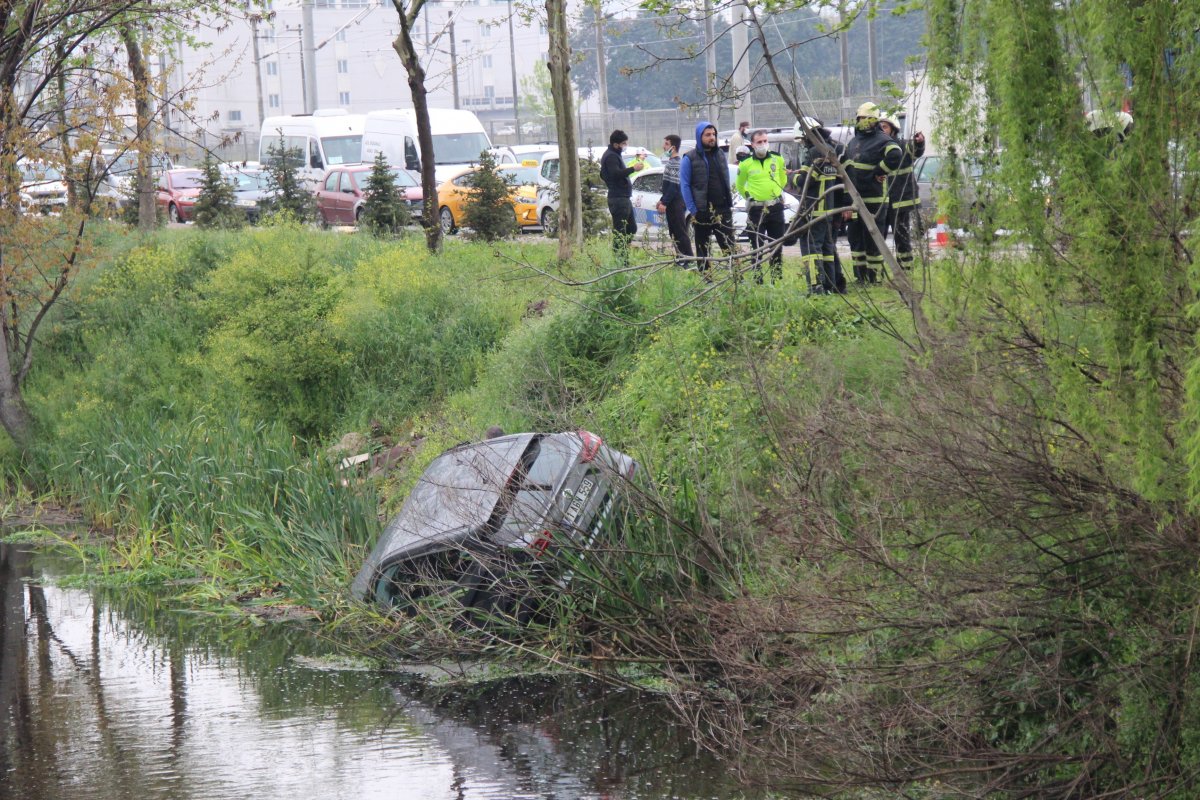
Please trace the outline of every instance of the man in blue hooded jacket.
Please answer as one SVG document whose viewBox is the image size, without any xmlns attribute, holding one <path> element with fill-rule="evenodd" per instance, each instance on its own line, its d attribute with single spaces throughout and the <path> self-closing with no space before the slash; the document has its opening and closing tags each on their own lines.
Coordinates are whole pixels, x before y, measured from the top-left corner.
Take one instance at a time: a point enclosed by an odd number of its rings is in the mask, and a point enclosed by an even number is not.
<svg viewBox="0 0 1200 800">
<path fill-rule="evenodd" d="M 680 165 L 680 187 L 688 213 L 692 217 L 696 256 L 702 271 L 707 273 L 710 237 L 715 236 L 720 247 L 727 254 L 733 251 L 732 205 L 733 199 L 728 166 L 725 156 L 718 148 L 716 127 L 711 122 L 701 121 L 696 126 L 697 146 L 682 157 Z"/>
</svg>

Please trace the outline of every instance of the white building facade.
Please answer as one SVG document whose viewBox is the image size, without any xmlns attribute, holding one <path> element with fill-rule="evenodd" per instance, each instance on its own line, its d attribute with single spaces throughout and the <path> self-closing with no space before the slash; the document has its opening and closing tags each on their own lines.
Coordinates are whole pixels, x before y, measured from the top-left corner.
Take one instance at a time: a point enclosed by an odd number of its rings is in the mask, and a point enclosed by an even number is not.
<svg viewBox="0 0 1200 800">
<path fill-rule="evenodd" d="M 199 49 L 179 44 L 168 62 L 168 87 L 191 104 L 186 114 L 172 111 L 170 125 L 186 138 L 214 148 L 221 139 L 237 138 L 238 145 L 222 148 L 227 158 L 255 152 L 263 116 L 306 113 L 318 108 L 343 108 L 354 114 L 379 109 L 412 107 L 407 75 L 393 47 L 399 25 L 394 5 L 373 0 L 313 0 L 311 9 L 303 9 L 302 0 L 276 0 L 260 20 L 235 19 L 227 27 L 202 29 L 197 35 L 208 43 Z M 545 62 L 549 45 L 543 10 L 533 12 L 514 3 L 483 0 L 452 2 L 428 2 L 411 34 L 427 74 L 426 83 L 430 107 L 474 110 L 491 134 L 511 144 L 519 134 L 507 134 L 518 118 L 514 106 L 514 75 L 519 98 L 522 78 L 533 74 L 538 62 Z M 311 36 L 303 29 L 307 18 L 312 20 Z M 305 59 L 306 43 L 312 51 Z M 308 101 L 315 93 L 315 107 Z"/>
</svg>

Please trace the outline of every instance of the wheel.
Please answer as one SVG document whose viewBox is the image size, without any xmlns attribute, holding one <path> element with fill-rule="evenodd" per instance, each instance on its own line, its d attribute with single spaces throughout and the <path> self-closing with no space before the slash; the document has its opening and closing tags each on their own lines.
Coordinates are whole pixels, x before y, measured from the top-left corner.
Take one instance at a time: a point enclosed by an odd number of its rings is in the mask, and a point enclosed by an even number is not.
<svg viewBox="0 0 1200 800">
<path fill-rule="evenodd" d="M 168 218 L 171 223 L 180 223 L 181 220 L 178 208 L 175 203 L 170 203 L 168 209 Z"/>
<path fill-rule="evenodd" d="M 440 224 L 443 234 L 448 235 L 453 235 L 457 229 L 451 210 L 448 207 L 442 206 L 439 212 L 439 218 Z"/>
<path fill-rule="evenodd" d="M 540 220 L 544 234 L 551 235 L 556 232 L 557 222 L 557 215 L 548 206 L 542 210 Z"/>
</svg>

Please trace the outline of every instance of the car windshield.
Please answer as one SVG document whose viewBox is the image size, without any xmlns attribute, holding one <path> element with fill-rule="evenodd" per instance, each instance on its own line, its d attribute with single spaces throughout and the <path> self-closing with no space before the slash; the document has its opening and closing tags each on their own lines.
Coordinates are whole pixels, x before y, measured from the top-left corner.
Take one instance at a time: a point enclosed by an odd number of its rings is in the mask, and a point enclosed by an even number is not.
<svg viewBox="0 0 1200 800">
<path fill-rule="evenodd" d="M 243 172 L 236 172 L 233 177 L 233 181 L 235 191 L 254 191 L 266 188 L 265 184 L 266 174 L 257 172 L 253 173 Z"/>
<path fill-rule="evenodd" d="M 489 149 L 490 145 L 485 134 L 481 132 L 460 133 L 433 135 L 433 140 L 436 164 L 446 164 L 473 163 L 478 161 L 482 152 Z"/>
<path fill-rule="evenodd" d="M 922 182 L 931 182 L 935 181 L 940 170 L 941 166 L 941 159 L 938 157 L 926 157 L 918 178 Z"/>
<path fill-rule="evenodd" d="M 661 167 L 663 162 L 660 158 L 647 151 L 642 151 L 643 160 L 647 167 Z M 637 151 L 626 150 L 622 155 L 627 166 L 631 165 L 637 158 Z"/>
<path fill-rule="evenodd" d="M 62 180 L 62 174 L 58 169 L 52 166 L 44 164 L 22 164 L 21 169 L 23 181 L 28 183 L 37 182 L 45 182 Z"/>
<path fill-rule="evenodd" d="M 534 166 L 522 166 L 514 168 L 505 168 L 501 170 L 501 174 L 505 176 L 506 180 L 516 185 L 536 185 L 538 181 L 538 167 Z"/>
<path fill-rule="evenodd" d="M 410 172 L 401 168 L 392 168 L 393 175 L 395 176 L 395 185 L 399 187 L 411 187 L 420 185 Z"/>
<path fill-rule="evenodd" d="M 356 163 L 360 163 L 361 157 L 361 149 L 362 135 L 326 137 L 321 139 L 322 148 L 326 158 L 327 166 Z"/>
<path fill-rule="evenodd" d="M 115 175 L 122 175 L 135 172 L 137 167 L 138 154 L 136 150 L 128 150 L 123 152 L 112 160 L 109 167 L 109 173 Z M 152 170 L 163 172 L 167 167 L 165 160 L 157 156 L 153 158 Z"/>
<path fill-rule="evenodd" d="M 171 184 L 175 189 L 190 189 L 202 187 L 203 175 L 199 170 L 189 170 L 188 171 L 172 173 Z"/>
</svg>

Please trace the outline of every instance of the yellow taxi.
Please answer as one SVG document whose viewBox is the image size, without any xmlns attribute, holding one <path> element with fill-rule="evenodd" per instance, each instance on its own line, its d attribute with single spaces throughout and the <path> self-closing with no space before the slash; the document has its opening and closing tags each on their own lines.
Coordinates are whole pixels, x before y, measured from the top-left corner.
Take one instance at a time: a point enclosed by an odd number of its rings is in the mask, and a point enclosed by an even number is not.
<svg viewBox="0 0 1200 800">
<path fill-rule="evenodd" d="M 533 161 L 524 161 L 518 165 L 500 165 L 496 171 L 513 185 L 512 202 L 518 227 L 522 229 L 540 226 L 537 217 L 537 195 L 538 163 Z M 465 215 L 465 205 L 472 189 L 472 177 L 478 168 L 468 168 L 438 186 L 439 219 L 443 232 L 448 235 L 456 232 Z"/>
</svg>

